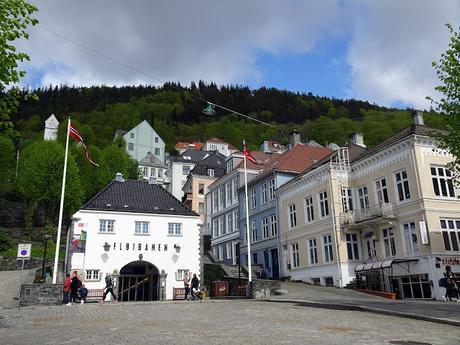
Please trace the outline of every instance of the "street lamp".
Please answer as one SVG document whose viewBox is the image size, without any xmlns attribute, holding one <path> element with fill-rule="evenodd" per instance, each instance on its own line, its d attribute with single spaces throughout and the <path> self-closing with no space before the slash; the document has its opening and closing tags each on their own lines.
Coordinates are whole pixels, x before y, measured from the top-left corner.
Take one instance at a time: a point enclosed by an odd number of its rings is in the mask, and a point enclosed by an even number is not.
<svg viewBox="0 0 460 345">
<path fill-rule="evenodd" d="M 109 242 L 105 242 L 105 244 L 103 246 L 104 251 L 107 252 L 110 250 L 111 246 L 111 245 L 107 243 Z"/>
<path fill-rule="evenodd" d="M 42 271 L 41 276 L 43 282 L 45 278 L 45 267 L 47 252 L 47 245 L 48 241 L 51 237 L 51 235 L 47 234 L 46 233 L 43 237 L 44 246 L 44 250 L 42 266 Z"/>
</svg>

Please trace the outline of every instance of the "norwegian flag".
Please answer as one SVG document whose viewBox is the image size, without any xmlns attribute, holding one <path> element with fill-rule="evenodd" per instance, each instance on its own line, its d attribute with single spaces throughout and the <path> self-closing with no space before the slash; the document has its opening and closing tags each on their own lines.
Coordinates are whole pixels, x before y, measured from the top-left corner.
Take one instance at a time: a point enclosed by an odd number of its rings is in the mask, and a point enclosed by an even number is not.
<svg viewBox="0 0 460 345">
<path fill-rule="evenodd" d="M 82 146 L 85 152 L 86 157 L 90 163 L 94 164 L 96 166 L 100 166 L 92 160 L 90 156 L 87 148 L 81 135 L 74 125 L 71 122 L 70 124 L 69 131 L 69 135 L 74 138 L 77 142 L 81 143 Z"/>
<path fill-rule="evenodd" d="M 259 164 L 258 163 L 255 158 L 254 158 L 246 147 L 245 141 L 243 139 L 243 153 L 246 158 L 247 159 L 253 163 L 255 164 Z"/>
</svg>

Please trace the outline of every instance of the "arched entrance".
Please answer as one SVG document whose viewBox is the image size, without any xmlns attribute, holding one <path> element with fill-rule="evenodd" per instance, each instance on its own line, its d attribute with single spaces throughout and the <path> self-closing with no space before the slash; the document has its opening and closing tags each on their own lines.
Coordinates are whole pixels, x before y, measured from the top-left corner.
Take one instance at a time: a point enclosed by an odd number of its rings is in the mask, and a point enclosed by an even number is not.
<svg viewBox="0 0 460 345">
<path fill-rule="evenodd" d="M 154 265 L 149 262 L 141 260 L 134 261 L 126 265 L 121 269 L 118 284 L 118 301 L 149 301 L 158 300 L 159 295 L 158 291 L 159 273 L 158 269 Z"/>
</svg>

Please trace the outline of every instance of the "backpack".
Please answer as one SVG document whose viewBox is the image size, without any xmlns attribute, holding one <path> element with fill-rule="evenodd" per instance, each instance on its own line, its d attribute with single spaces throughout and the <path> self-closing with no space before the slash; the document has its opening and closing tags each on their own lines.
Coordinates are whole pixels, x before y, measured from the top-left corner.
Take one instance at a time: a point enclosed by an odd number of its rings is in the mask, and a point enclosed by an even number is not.
<svg viewBox="0 0 460 345">
<path fill-rule="evenodd" d="M 446 288 L 447 286 L 447 278 L 441 278 L 439 281 L 439 286 L 442 287 Z"/>
</svg>

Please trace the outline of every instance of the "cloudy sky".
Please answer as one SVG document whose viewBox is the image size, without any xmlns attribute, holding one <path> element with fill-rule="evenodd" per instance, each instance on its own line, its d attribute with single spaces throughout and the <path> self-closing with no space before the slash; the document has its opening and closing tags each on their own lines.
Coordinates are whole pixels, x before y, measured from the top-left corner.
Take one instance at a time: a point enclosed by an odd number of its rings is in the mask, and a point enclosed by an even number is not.
<svg viewBox="0 0 460 345">
<path fill-rule="evenodd" d="M 30 30 L 30 40 L 18 43 L 19 48 L 28 53 L 32 60 L 23 66 L 28 73 L 22 84 L 33 87 L 52 84 L 83 85 L 112 85 L 161 84 L 166 81 L 179 81 L 185 85 L 200 80 L 222 84 L 248 85 L 252 88 L 266 86 L 339 98 L 357 98 L 388 106 L 427 108 L 426 95 L 434 95 L 433 88 L 438 83 L 430 62 L 439 58 L 449 43 L 449 33 L 444 23 L 460 24 L 460 2 L 456 0 L 387 0 L 383 1 L 363 0 L 323 0 L 319 1 L 299 0 L 162 0 L 28 0 L 38 7 L 40 24 Z"/>
</svg>

